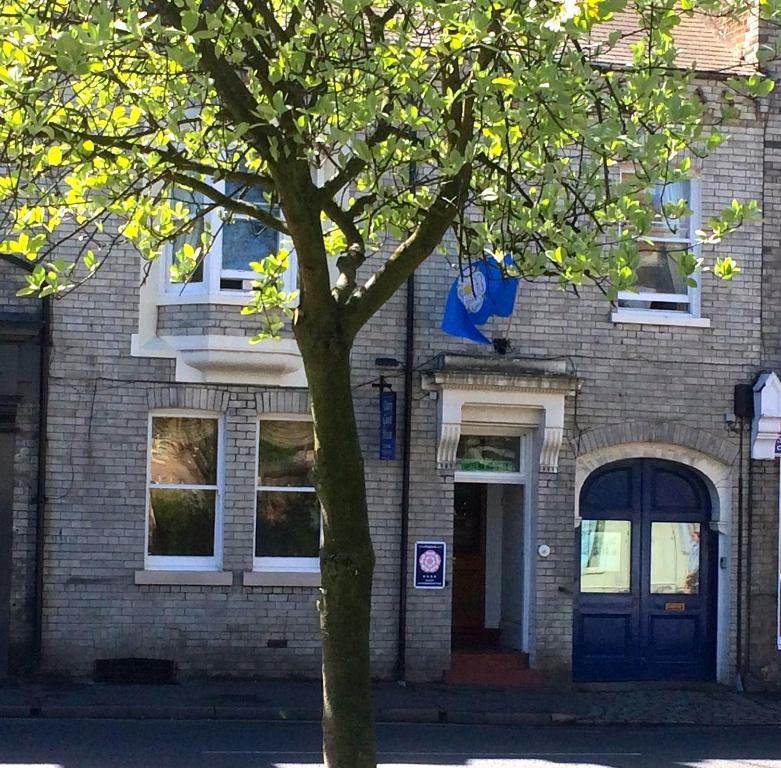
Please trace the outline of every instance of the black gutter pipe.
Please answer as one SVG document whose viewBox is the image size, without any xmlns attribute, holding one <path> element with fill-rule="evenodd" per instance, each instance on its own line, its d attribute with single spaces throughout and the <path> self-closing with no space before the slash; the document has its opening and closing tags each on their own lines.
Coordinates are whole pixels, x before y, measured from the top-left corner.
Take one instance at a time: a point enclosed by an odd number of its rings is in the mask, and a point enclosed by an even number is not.
<svg viewBox="0 0 781 768">
<path fill-rule="evenodd" d="M 399 572 L 399 592 L 398 651 L 396 669 L 396 679 L 401 682 L 405 680 L 406 672 L 406 632 L 408 545 L 411 462 L 411 423 L 414 352 L 415 288 L 414 273 L 407 279 L 406 304 L 406 328 L 404 370 L 403 458 L 401 504 Z"/>
<path fill-rule="evenodd" d="M 48 413 L 51 334 L 51 298 L 42 299 L 39 364 L 39 401 L 37 474 L 36 493 L 36 532 L 35 537 L 33 644 L 32 664 L 33 670 L 38 671 L 41 662 L 42 642 L 45 537 L 46 507 L 47 420 Z"/>
<path fill-rule="evenodd" d="M 738 530 L 737 534 L 736 603 L 737 624 L 736 629 L 736 656 L 737 686 L 738 690 L 743 690 L 743 569 L 744 564 L 743 557 L 744 493 L 744 473 L 745 465 L 744 452 L 745 417 L 739 416 L 739 448 L 738 499 L 737 522 Z"/>
</svg>

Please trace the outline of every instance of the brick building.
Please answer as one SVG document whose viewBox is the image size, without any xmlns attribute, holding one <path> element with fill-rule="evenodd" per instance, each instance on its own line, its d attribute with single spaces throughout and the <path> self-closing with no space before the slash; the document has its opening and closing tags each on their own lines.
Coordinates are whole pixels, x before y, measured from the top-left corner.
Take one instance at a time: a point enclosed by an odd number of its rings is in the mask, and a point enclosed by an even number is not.
<svg viewBox="0 0 781 768">
<path fill-rule="evenodd" d="M 543 280 L 522 284 L 512 318 L 490 321 L 488 335 L 508 342 L 485 348 L 443 334 L 439 327 L 453 273 L 442 260 L 431 259 L 362 332 L 353 351 L 356 404 L 364 448 L 376 565 L 372 621 L 374 674 L 431 680 L 480 666 L 476 650 L 527 661 L 545 676 L 567 679 L 708 679 L 731 683 L 738 673 L 771 686 L 781 683 L 778 619 L 778 461 L 748 459 L 754 445 L 774 434 L 773 379 L 759 373 L 781 367 L 781 328 L 772 311 L 781 288 L 781 199 L 776 155 L 781 154 L 781 109 L 773 96 L 764 103 L 742 103 L 729 142 L 700 164 L 692 181 L 679 187 L 696 214 L 673 231 L 661 231 L 641 274 L 640 296 L 623 296 L 613 308 L 593 289 L 576 297 Z M 41 670 L 88 676 L 97 659 L 152 658 L 174 660 L 183 674 L 318 675 L 319 667 L 317 600 L 319 517 L 310 480 L 311 434 L 305 376 L 292 338 L 248 345 L 253 321 L 241 315 L 243 271 L 226 245 L 209 254 L 201 274 L 186 288 L 170 283 L 162 260 L 139 288 L 137 254 L 118 248 L 93 280 L 52 308 L 47 385 L 45 471 L 38 483 L 37 306 L 12 297 L 17 277 L 0 261 L 1 345 L 23 332 L 26 361 L 0 395 L 0 456 L 13 473 L 0 484 L 0 525 L 14 526 L 0 553 L 0 656 L 10 637 L 9 668 L 24 669 L 39 652 Z M 725 245 L 743 270 L 728 285 L 701 273 L 694 288 L 681 287 L 662 255 L 665 242 L 691 239 L 698 223 L 735 199 L 764 199 L 765 223 L 747 225 Z M 684 55 L 697 60 L 702 97 L 717 108 L 724 88 L 723 72 L 750 68 L 752 29 L 723 30 L 701 20 L 684 24 L 679 42 Z M 415 542 L 445 542 L 446 586 L 442 590 L 414 588 Z M 380 376 L 398 395 L 396 456 L 380 459 Z M 761 423 L 734 407 L 735 386 L 755 384 Z M 2 428 L 14 418 L 14 443 Z"/>
</svg>

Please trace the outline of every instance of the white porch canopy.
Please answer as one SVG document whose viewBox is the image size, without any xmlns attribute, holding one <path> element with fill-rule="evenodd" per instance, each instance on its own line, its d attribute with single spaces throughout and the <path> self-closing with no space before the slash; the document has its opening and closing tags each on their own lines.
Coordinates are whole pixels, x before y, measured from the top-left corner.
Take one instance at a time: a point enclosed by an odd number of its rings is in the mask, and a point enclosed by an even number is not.
<svg viewBox="0 0 781 768">
<path fill-rule="evenodd" d="M 558 471 L 558 461 L 563 435 L 566 396 L 575 394 L 577 380 L 568 372 L 566 359 L 511 358 L 498 359 L 479 356 L 441 355 L 437 369 L 424 375 L 422 383 L 424 389 L 437 392 L 439 397 L 438 420 L 437 466 L 442 469 L 453 469 L 456 464 L 456 453 L 462 429 L 468 426 L 471 432 L 483 427 L 486 434 L 499 433 L 508 429 L 539 429 L 541 434 L 540 471 L 554 473 Z"/>
</svg>

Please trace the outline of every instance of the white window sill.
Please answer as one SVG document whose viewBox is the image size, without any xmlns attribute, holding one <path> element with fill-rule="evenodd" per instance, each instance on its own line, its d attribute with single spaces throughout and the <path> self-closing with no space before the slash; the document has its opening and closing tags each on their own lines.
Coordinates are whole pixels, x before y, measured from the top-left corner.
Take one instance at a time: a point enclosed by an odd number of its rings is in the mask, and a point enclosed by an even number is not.
<svg viewBox="0 0 781 768">
<path fill-rule="evenodd" d="M 233 571 L 198 571 L 176 570 L 144 570 L 134 572 L 135 585 L 163 585 L 186 586 L 233 586 Z"/>
<path fill-rule="evenodd" d="M 215 293 L 201 292 L 190 292 L 186 291 L 180 294 L 173 292 L 160 295 L 157 301 L 158 305 L 208 304 L 219 305 L 234 305 L 243 306 L 249 303 L 253 293 L 248 291 L 214 292 Z"/>
<path fill-rule="evenodd" d="M 251 303 L 253 298 L 253 291 L 236 290 L 232 291 L 208 292 L 204 291 L 177 293 L 173 292 L 160 294 L 157 299 L 158 306 L 197 304 L 201 305 L 206 304 L 212 305 L 237 306 L 243 307 Z M 289 305 L 292 309 L 298 306 L 298 300 L 294 299 Z"/>
<path fill-rule="evenodd" d="M 243 586 L 248 587 L 277 586 L 320 587 L 321 581 L 319 570 L 315 571 L 291 570 L 263 570 L 259 571 L 243 572 Z"/>
<path fill-rule="evenodd" d="M 611 322 L 616 323 L 686 327 L 697 328 L 711 328 L 711 322 L 709 318 L 696 317 L 683 313 L 668 312 L 652 310 L 639 310 L 619 309 L 611 312 Z"/>
</svg>

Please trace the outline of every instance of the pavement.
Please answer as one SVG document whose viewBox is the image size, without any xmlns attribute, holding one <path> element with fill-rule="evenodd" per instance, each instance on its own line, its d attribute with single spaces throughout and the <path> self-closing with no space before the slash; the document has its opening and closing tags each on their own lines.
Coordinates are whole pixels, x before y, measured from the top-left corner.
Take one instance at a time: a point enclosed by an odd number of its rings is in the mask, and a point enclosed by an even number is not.
<svg viewBox="0 0 781 768">
<path fill-rule="evenodd" d="M 639 684 L 594 687 L 490 688 L 436 684 L 400 684 L 384 682 L 375 684 L 374 696 L 376 720 L 381 723 L 444 723 L 502 725 L 621 725 L 766 726 L 781 725 L 781 694 L 745 694 L 717 685 L 673 688 Z M 169 685 L 138 685 L 46 680 L 0 683 L 0 718 L 94 718 L 199 720 L 318 721 L 322 715 L 319 682 L 286 679 L 248 680 L 218 680 L 184 681 Z"/>
</svg>

